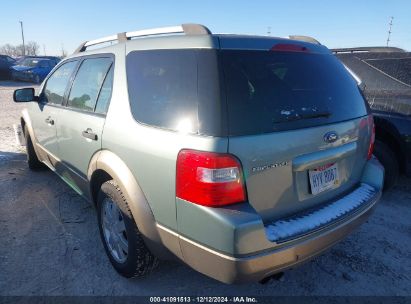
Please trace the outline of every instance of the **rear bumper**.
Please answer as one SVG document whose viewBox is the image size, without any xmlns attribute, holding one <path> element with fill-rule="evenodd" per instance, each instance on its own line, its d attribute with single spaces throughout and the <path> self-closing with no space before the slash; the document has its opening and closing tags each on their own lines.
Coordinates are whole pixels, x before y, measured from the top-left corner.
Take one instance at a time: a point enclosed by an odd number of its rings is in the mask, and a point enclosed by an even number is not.
<svg viewBox="0 0 411 304">
<path fill-rule="evenodd" d="M 355 189 L 334 201 L 328 203 L 323 207 L 333 206 L 330 217 L 318 217 L 318 212 L 311 216 L 312 212 L 303 215 L 302 219 L 307 215 L 312 221 L 308 223 L 304 220 L 297 223 L 299 227 L 309 227 L 309 229 L 289 229 L 280 223 L 273 222 L 269 223 L 263 222 L 261 217 L 249 203 L 231 205 L 224 208 L 211 208 L 191 203 L 177 198 L 176 203 L 178 231 L 170 229 L 160 224 L 156 223 L 161 242 L 167 249 L 194 269 L 206 275 L 226 283 L 234 283 L 260 280 L 275 273 L 291 267 L 319 254 L 342 239 L 367 219 L 381 196 L 385 171 L 376 158 L 366 162 L 359 185 L 366 184 L 373 189 L 372 194 L 358 197 Z M 280 231 L 289 231 L 293 233 L 274 238 L 273 229 Z M 323 208 L 329 214 L 330 209 L 319 206 L 320 212 Z M 292 220 L 301 218 L 299 214 L 295 214 Z M 337 201 L 339 208 L 334 208 Z M 287 223 L 294 223 L 286 218 Z M 322 225 L 311 225 L 318 222 Z"/>
<path fill-rule="evenodd" d="M 361 208 L 353 213 L 342 221 L 329 226 L 325 230 L 308 235 L 301 239 L 279 245 L 275 249 L 244 257 L 234 257 L 211 249 L 182 236 L 179 237 L 182 254 L 186 263 L 197 271 L 223 282 L 228 283 L 237 283 L 260 280 L 275 273 L 291 267 L 307 260 L 321 253 L 342 239 L 349 234 L 369 217 L 373 210 L 375 205 L 381 196 L 381 191 L 379 191 Z"/>
</svg>

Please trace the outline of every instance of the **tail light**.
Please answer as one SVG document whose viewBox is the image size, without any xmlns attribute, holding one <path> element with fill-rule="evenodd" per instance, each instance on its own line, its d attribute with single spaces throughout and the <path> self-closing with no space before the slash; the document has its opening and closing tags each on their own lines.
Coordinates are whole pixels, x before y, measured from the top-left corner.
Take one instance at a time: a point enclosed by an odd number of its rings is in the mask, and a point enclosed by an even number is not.
<svg viewBox="0 0 411 304">
<path fill-rule="evenodd" d="M 372 156 L 374 148 L 375 138 L 375 127 L 373 117 L 374 116 L 370 115 L 368 117 L 368 125 L 371 129 L 371 135 L 369 147 L 367 157 L 368 160 L 370 160 Z"/>
<path fill-rule="evenodd" d="M 233 155 L 207 152 L 184 149 L 179 152 L 177 160 L 176 175 L 176 196 L 180 198 L 196 204 L 213 207 L 217 207 L 242 202 L 246 200 L 242 170 L 240 162 Z"/>
</svg>

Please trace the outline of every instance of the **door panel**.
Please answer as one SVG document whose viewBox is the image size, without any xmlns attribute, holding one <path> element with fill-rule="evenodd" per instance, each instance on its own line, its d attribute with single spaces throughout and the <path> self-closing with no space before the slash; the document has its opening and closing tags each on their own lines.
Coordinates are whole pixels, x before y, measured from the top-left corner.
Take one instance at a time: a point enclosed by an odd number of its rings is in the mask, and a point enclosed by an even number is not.
<svg viewBox="0 0 411 304">
<path fill-rule="evenodd" d="M 66 107 L 61 110 L 59 123 L 57 126 L 57 135 L 61 165 L 57 169 L 60 175 L 76 190 L 87 197 L 89 196 L 87 174 L 90 161 L 94 154 L 101 149 L 101 140 L 105 119 L 105 111 L 111 95 L 112 79 L 112 68 L 112 57 L 87 57 L 82 60 L 72 84 L 70 91 L 67 95 Z M 97 109 L 96 104 L 101 106 L 98 114 L 94 112 Z"/>
<path fill-rule="evenodd" d="M 56 123 L 58 123 L 58 114 L 59 108 L 45 104 L 34 104 L 35 110 L 30 111 L 30 115 L 32 122 L 34 133 L 36 137 L 37 144 L 40 148 L 42 154 L 41 156 L 42 160 L 47 162 L 50 165 L 54 166 L 58 153 L 58 148 L 56 134 Z"/>
<path fill-rule="evenodd" d="M 90 161 L 94 154 L 101 149 L 101 140 L 103 128 L 105 120 L 104 116 L 81 112 L 68 109 L 62 109 L 60 122 L 57 128 L 57 134 L 59 150 L 59 154 L 62 161 L 62 166 L 57 168 L 60 175 L 77 190 L 86 195 L 88 191 L 87 180 L 87 172 Z M 96 134 L 94 139 L 89 138 L 91 134 Z M 84 134 L 88 129 L 88 132 Z"/>
<path fill-rule="evenodd" d="M 34 105 L 30 112 L 32 123 L 38 146 L 40 146 L 42 153 L 41 159 L 47 162 L 54 167 L 56 162 L 59 157 L 59 152 L 56 135 L 56 127 L 59 122 L 59 114 L 69 82 L 76 67 L 78 62 L 76 61 L 70 61 L 63 64 L 53 72 L 53 73 L 47 80 L 39 97 L 39 103 Z"/>
</svg>

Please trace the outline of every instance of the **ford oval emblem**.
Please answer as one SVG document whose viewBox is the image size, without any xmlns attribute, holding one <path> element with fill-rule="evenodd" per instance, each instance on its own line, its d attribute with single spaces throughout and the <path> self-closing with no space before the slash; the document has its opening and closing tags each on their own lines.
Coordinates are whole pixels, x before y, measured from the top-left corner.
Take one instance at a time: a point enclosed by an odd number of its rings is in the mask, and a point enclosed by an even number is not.
<svg viewBox="0 0 411 304">
<path fill-rule="evenodd" d="M 338 134 L 334 131 L 333 131 L 326 133 L 324 136 L 324 141 L 328 143 L 332 143 L 336 141 L 338 138 Z"/>
</svg>

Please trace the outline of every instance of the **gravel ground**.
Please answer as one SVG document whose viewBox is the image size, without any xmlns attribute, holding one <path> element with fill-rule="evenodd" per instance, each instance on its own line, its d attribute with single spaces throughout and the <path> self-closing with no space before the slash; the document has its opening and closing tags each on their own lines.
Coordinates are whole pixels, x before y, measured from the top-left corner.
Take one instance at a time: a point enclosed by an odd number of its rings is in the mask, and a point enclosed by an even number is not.
<svg viewBox="0 0 411 304">
<path fill-rule="evenodd" d="M 321 256 L 295 269 L 286 272 L 280 280 L 271 280 L 266 284 L 226 285 L 204 276 L 178 262 L 161 262 L 159 268 L 151 275 L 142 279 L 128 280 L 117 275 L 109 263 L 98 235 L 95 210 L 50 171 L 30 172 L 25 163 L 25 156 L 15 142 L 12 125 L 19 122 L 19 114 L 23 106 L 12 103 L 12 92 L 18 84 L 9 82 L 0 82 L 0 270 L 0 295 L 190 295 L 244 295 L 253 296 L 276 295 L 341 295 L 411 296 L 411 179 L 402 177 L 396 187 L 385 194 L 373 216 L 356 232 Z"/>
</svg>

